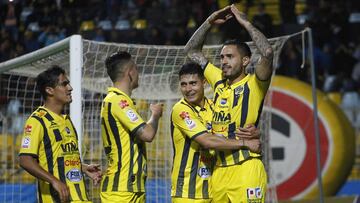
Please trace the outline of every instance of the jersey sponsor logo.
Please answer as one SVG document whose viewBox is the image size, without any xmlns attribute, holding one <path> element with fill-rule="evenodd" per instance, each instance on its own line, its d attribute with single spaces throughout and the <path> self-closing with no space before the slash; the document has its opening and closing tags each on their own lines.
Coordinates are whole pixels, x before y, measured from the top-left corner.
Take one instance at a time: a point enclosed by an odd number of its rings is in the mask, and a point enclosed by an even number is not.
<svg viewBox="0 0 360 203">
<path fill-rule="evenodd" d="M 196 123 L 192 120 L 189 118 L 187 118 L 183 121 L 185 121 L 185 123 L 189 129 L 194 129 L 192 128 L 196 127 Z"/>
<path fill-rule="evenodd" d="M 30 125 L 26 125 L 24 130 L 26 134 L 30 134 L 32 131 L 32 126 Z"/>
<path fill-rule="evenodd" d="M 138 118 L 135 112 L 131 110 L 128 110 L 126 113 L 129 119 L 133 122 L 137 121 L 138 119 Z"/>
<path fill-rule="evenodd" d="M 73 152 L 78 151 L 78 147 L 76 143 L 73 141 L 63 144 L 61 144 L 61 149 L 62 147 L 63 152 Z"/>
<path fill-rule="evenodd" d="M 75 168 L 67 172 L 66 176 L 68 180 L 70 180 L 72 182 L 77 182 L 81 181 L 82 177 L 82 174 L 80 170 Z"/>
<path fill-rule="evenodd" d="M 51 124 L 49 128 L 58 128 L 59 127 L 57 123 L 53 121 L 51 121 Z"/>
<path fill-rule="evenodd" d="M 234 89 L 234 91 L 235 95 L 239 95 L 243 92 L 244 88 L 243 86 L 240 86 Z"/>
<path fill-rule="evenodd" d="M 220 103 L 221 105 L 225 105 L 227 103 L 227 99 L 223 98 L 221 98 Z"/>
<path fill-rule="evenodd" d="M 180 113 L 180 117 L 183 119 L 190 118 L 189 113 L 184 111 Z"/>
<path fill-rule="evenodd" d="M 80 159 L 72 159 L 70 160 L 65 160 L 65 163 L 64 161 L 65 166 L 79 166 L 81 162 L 80 163 Z"/>
<path fill-rule="evenodd" d="M 261 199 L 262 197 L 262 192 L 260 187 L 255 187 L 257 188 L 247 188 L 247 198 L 250 200 L 254 200 Z"/>
<path fill-rule="evenodd" d="M 213 117 L 213 119 L 212 120 L 216 122 L 221 122 L 225 123 L 230 122 L 231 117 L 230 114 L 231 113 L 226 113 L 223 111 L 219 111 L 221 112 L 214 112 Z"/>
<path fill-rule="evenodd" d="M 201 166 L 198 170 L 198 175 L 202 178 L 207 178 L 211 176 L 211 172 L 210 169 L 205 166 Z"/>
<path fill-rule="evenodd" d="M 28 137 L 24 137 L 22 141 L 22 146 L 21 144 L 22 148 L 29 148 L 30 146 L 30 138 Z"/>
<path fill-rule="evenodd" d="M 123 109 L 126 107 L 130 106 L 129 105 L 127 101 L 128 100 L 121 100 L 119 103 L 120 108 Z"/>
</svg>

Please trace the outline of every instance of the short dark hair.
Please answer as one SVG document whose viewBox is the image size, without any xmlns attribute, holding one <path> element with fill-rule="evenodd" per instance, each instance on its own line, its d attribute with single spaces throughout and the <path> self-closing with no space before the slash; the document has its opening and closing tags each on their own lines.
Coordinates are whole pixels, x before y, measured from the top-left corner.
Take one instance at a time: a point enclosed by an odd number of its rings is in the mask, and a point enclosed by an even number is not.
<svg viewBox="0 0 360 203">
<path fill-rule="evenodd" d="M 107 73 L 112 81 L 115 82 L 121 75 L 123 71 L 124 67 L 124 65 L 130 61 L 131 59 L 131 55 L 127 52 L 123 51 L 119 51 L 112 54 L 108 57 L 107 57 L 105 61 L 105 65 L 107 70 Z"/>
<path fill-rule="evenodd" d="M 249 46 L 245 43 L 237 39 L 233 39 L 229 40 L 226 40 L 223 45 L 223 47 L 226 45 L 235 45 L 240 53 L 244 55 L 244 56 L 248 56 L 250 59 L 251 55 L 251 50 Z"/>
<path fill-rule="evenodd" d="M 50 87 L 54 88 L 57 84 L 58 82 L 58 78 L 61 74 L 65 75 L 66 73 L 64 69 L 59 66 L 55 65 L 52 66 L 52 67 L 42 72 L 38 75 L 36 79 L 37 87 L 41 94 L 44 99 L 46 99 L 47 98 L 46 87 Z"/>
<path fill-rule="evenodd" d="M 183 65 L 182 66 L 179 72 L 179 79 L 182 75 L 189 74 L 197 74 L 200 79 L 204 79 L 204 71 L 199 64 L 194 63 L 190 62 L 192 63 L 187 63 Z"/>
</svg>

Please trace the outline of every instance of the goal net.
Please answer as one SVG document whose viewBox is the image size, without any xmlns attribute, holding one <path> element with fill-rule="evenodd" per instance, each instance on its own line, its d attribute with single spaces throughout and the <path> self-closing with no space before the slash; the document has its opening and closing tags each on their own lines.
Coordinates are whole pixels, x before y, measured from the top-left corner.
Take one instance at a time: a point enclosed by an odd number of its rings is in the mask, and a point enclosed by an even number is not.
<svg viewBox="0 0 360 203">
<path fill-rule="evenodd" d="M 77 127 L 81 132 L 81 149 L 82 157 L 85 163 L 99 163 L 104 171 L 106 164 L 106 158 L 102 147 L 100 113 L 102 99 L 106 96 L 107 87 L 111 86 L 111 82 L 106 73 L 104 62 L 107 56 L 117 51 L 127 51 L 132 55 L 139 68 L 140 76 L 139 86 L 132 95 L 139 111 L 145 119 L 150 116 L 148 107 L 150 103 L 160 102 L 164 103 L 164 111 L 155 140 L 147 146 L 148 162 L 147 202 L 170 202 L 170 179 L 173 155 L 170 128 L 170 115 L 172 107 L 181 97 L 178 86 L 178 71 L 181 65 L 188 62 L 182 46 L 161 46 L 126 44 L 108 43 L 98 42 L 80 39 L 80 43 L 75 48 L 71 46 L 73 36 L 55 44 L 24 56 L 0 64 L 1 93 L 0 132 L 0 202 L 25 202 L 31 198 L 36 199 L 36 180 L 19 167 L 17 160 L 19 145 L 24 123 L 27 117 L 42 103 L 40 95 L 36 89 L 35 76 L 52 65 L 59 65 L 70 73 L 70 79 L 75 92 L 73 92 L 73 103 L 79 101 L 79 107 L 70 107 L 67 111 L 71 111 L 71 116 L 77 116 L 81 119 Z M 214 64 L 219 65 L 219 55 L 221 46 L 204 46 L 204 53 Z M 276 66 L 280 50 L 289 36 L 269 40 L 275 51 L 274 67 Z M 88 193 L 90 198 L 95 202 L 99 202 L 99 188 L 92 185 L 91 181 L 87 179 Z M 264 138 L 268 137 L 270 119 L 265 110 L 261 122 L 261 128 L 264 132 Z M 253 43 L 249 43 L 253 52 L 252 61 L 248 71 L 251 72 L 259 55 Z M 269 166 L 268 150 L 265 143 L 264 163 Z M 72 69 L 79 69 L 81 74 L 77 76 L 71 73 Z M 212 91 L 208 88 L 205 93 L 212 98 Z M 80 52 L 80 57 L 72 56 L 72 52 Z M 77 81 L 81 88 L 72 84 Z M 77 65 L 73 65 L 74 61 L 78 61 Z M 265 109 L 270 109 L 269 104 Z M 267 100 L 271 100 L 270 94 Z M 271 178 L 269 185 L 271 189 Z M 76 92 L 76 88 L 81 90 Z"/>
</svg>

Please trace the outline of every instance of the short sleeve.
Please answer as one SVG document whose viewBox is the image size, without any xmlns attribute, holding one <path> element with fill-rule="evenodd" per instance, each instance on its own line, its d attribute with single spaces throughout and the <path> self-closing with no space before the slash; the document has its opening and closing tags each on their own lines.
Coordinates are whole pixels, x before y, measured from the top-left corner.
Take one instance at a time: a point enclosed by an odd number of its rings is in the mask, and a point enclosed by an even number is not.
<svg viewBox="0 0 360 203">
<path fill-rule="evenodd" d="M 206 79 L 214 90 L 217 85 L 218 84 L 223 81 L 222 74 L 222 70 L 221 70 L 209 62 L 205 67 L 204 74 L 204 75 Z"/>
<path fill-rule="evenodd" d="M 38 156 L 39 151 L 39 147 L 43 139 L 44 134 L 44 130 L 42 125 L 41 125 L 40 121 L 33 117 L 30 117 L 26 122 L 24 128 L 19 154 L 20 155 L 32 155 L 32 156 L 37 158 Z"/>
<path fill-rule="evenodd" d="M 121 96 L 119 101 L 118 103 L 114 103 L 112 104 L 113 110 L 112 108 L 112 113 L 121 123 L 124 127 L 130 131 L 130 133 L 134 133 L 138 128 L 145 124 L 144 120 L 140 116 L 135 108 L 127 98 Z"/>
<path fill-rule="evenodd" d="M 202 123 L 198 117 L 195 112 L 194 112 L 188 107 L 184 105 L 178 104 L 173 107 L 172 116 L 171 114 L 172 118 L 173 125 L 177 127 L 180 131 L 188 137 L 192 139 L 193 139 L 199 135 L 200 135 L 207 132 L 207 130 L 206 126 Z"/>
</svg>

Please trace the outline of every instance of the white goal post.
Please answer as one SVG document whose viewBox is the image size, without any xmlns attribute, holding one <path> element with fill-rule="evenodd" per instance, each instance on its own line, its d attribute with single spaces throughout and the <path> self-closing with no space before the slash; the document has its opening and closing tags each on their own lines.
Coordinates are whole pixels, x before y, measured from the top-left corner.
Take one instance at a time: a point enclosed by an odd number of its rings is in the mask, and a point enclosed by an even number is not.
<svg viewBox="0 0 360 203">
<path fill-rule="evenodd" d="M 172 105 L 181 98 L 178 86 L 178 71 L 181 65 L 188 62 L 182 46 L 162 46 L 98 42 L 82 39 L 81 35 L 75 35 L 36 51 L 2 63 L 0 63 L 0 80 L 3 76 L 1 89 L 8 99 L 20 100 L 21 110 L 24 119 L 41 104 L 41 99 L 35 88 L 34 79 L 39 73 L 53 65 L 58 65 L 66 70 L 70 77 L 70 81 L 73 88 L 72 94 L 73 98 L 69 111 L 79 136 L 79 146 L 83 160 L 90 162 L 96 162 L 106 166 L 105 156 L 103 152 L 100 131 L 100 105 L 108 87 L 112 84 L 107 74 L 104 62 L 107 56 L 117 51 L 127 51 L 132 55 L 139 68 L 140 78 L 140 85 L 134 92 L 132 96 L 136 101 L 140 114 L 148 119 L 149 114 L 148 107 L 151 102 L 164 102 L 164 112 L 160 121 L 158 134 L 153 142 L 148 146 L 148 163 L 149 179 L 154 180 L 149 182 L 147 187 L 152 189 L 147 190 L 150 194 L 150 202 L 169 202 L 170 188 L 169 184 L 172 160 L 172 151 L 170 133 L 170 116 Z M 219 65 L 219 56 L 221 45 L 205 46 L 203 50 L 205 54 L 214 65 Z M 277 66 L 280 52 L 289 35 L 269 40 L 275 51 L 274 66 Z M 257 49 L 253 43 L 248 43 L 253 53 L 249 70 L 251 72 L 259 56 Z M 89 181 L 90 196 L 94 202 L 98 201 L 99 188 L 93 187 Z M 268 115 L 263 115 L 262 120 L 266 125 L 262 128 L 268 131 L 271 120 Z M 12 168 L 16 171 L 20 170 L 13 159 Z M 205 93 L 212 98 L 212 93 L 209 87 Z M 5 134 L 8 128 L 4 127 L 0 133 Z M 17 182 L 9 177 L 5 182 Z M 23 195 L 14 193 L 14 196 Z M 0 201 L 2 195 L 0 190 Z M 269 156 L 264 158 L 269 160 Z"/>
</svg>

